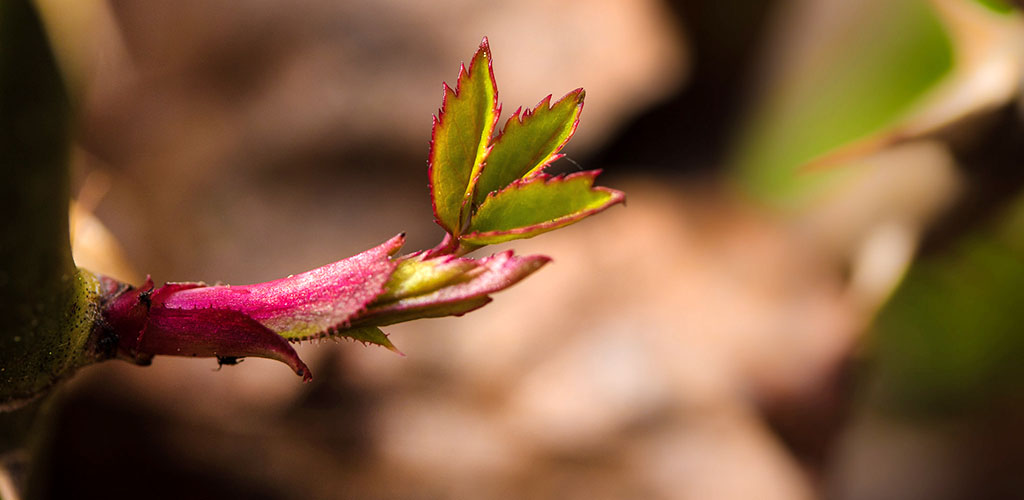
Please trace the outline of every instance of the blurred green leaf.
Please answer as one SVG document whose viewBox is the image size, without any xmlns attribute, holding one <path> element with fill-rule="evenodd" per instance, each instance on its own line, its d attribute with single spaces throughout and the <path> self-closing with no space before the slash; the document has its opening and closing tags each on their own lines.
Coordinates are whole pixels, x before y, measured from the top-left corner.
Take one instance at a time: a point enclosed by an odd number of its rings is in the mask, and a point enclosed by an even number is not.
<svg viewBox="0 0 1024 500">
<path fill-rule="evenodd" d="M 973 0 L 992 11 L 1002 14 L 1009 14 L 1015 12 L 1015 6 L 1006 0 Z"/>
<path fill-rule="evenodd" d="M 1024 317 L 1024 233 L 1019 232 L 1024 216 L 1024 203 L 1019 203 L 1007 220 L 996 229 L 965 239 L 945 253 L 924 257 L 914 264 L 901 286 L 879 315 L 873 332 L 872 345 L 886 399 L 896 408 L 918 412 L 946 412 L 983 407 L 988 403 L 1011 398 L 1024 402 Z"/>
<path fill-rule="evenodd" d="M 857 8 L 855 16 L 845 19 L 843 27 L 821 41 L 814 57 L 780 80 L 761 102 L 745 135 L 741 138 L 734 163 L 739 181 L 745 190 L 764 201 L 781 206 L 797 206 L 844 175 L 841 171 L 811 172 L 799 171 L 802 165 L 836 148 L 880 130 L 895 122 L 952 69 L 953 55 L 950 37 L 933 7 L 925 0 L 873 0 Z"/>
</svg>

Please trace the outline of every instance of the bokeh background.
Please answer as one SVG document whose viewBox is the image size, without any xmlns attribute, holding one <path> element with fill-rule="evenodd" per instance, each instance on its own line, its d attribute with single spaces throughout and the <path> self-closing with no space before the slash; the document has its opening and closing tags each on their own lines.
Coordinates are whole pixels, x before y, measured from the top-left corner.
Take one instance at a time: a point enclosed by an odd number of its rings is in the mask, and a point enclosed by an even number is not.
<svg viewBox="0 0 1024 500">
<path fill-rule="evenodd" d="M 600 183 L 626 191 L 629 203 L 566 229 L 512 245 L 518 252 L 550 254 L 555 263 L 466 317 L 418 321 L 386 329 L 405 356 L 348 342 L 298 346 L 317 378 L 305 386 L 284 365 L 256 358 L 218 370 L 214 360 L 159 358 L 147 369 L 113 361 L 84 370 L 66 386 L 48 462 L 52 498 L 739 499 L 915 499 L 1020 498 L 1024 491 L 1024 150 L 1021 86 L 1024 64 L 1024 16 L 1003 0 L 561 0 L 408 2 L 393 0 L 39 1 L 78 106 L 73 172 L 75 257 L 80 265 L 130 280 L 248 283 L 272 279 L 338 260 L 407 230 L 410 250 L 431 247 L 444 233 L 433 224 L 425 178 L 431 114 L 440 106 L 441 81 L 452 82 L 483 36 L 489 36 L 504 113 L 583 86 L 588 92 L 580 128 L 556 170 L 605 169 Z"/>
</svg>

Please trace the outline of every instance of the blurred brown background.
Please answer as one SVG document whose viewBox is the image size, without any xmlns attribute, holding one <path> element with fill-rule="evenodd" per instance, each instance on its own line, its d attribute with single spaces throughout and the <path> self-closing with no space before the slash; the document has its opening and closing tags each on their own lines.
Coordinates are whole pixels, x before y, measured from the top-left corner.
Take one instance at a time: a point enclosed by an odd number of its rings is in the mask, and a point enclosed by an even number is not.
<svg viewBox="0 0 1024 500">
<path fill-rule="evenodd" d="M 626 191 L 629 203 L 571 228 L 513 245 L 517 252 L 550 254 L 555 263 L 466 317 L 414 322 L 386 329 L 406 357 L 351 343 L 299 346 L 317 379 L 304 386 L 282 365 L 256 358 L 215 372 L 215 361 L 161 358 L 145 369 L 114 362 L 84 370 L 68 385 L 50 460 L 53 498 L 752 498 L 929 499 L 1021 497 L 1020 385 L 964 405 L 964 411 L 912 410 L 886 396 L 885 348 L 873 340 L 873 321 L 920 249 L 937 255 L 1012 203 L 1024 182 L 1019 100 L 1023 41 L 1021 14 L 969 0 L 747 1 L 676 0 L 440 1 L 88 1 L 74 4 L 42 1 L 81 107 L 74 169 L 80 212 L 75 236 L 78 264 L 129 279 L 247 283 L 268 280 L 331 262 L 408 230 L 408 251 L 431 246 L 443 235 L 430 214 L 424 159 L 443 80 L 451 83 L 484 34 L 490 38 L 503 113 L 582 86 L 588 91 L 580 128 L 558 170 L 605 168 L 601 183 Z M 817 169 L 802 166 L 840 148 Z"/>
</svg>

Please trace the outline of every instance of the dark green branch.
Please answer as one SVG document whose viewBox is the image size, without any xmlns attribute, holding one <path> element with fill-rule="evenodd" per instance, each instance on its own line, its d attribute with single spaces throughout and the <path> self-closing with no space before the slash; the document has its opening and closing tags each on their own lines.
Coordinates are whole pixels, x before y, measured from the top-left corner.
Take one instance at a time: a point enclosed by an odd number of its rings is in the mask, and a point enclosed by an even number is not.
<svg viewBox="0 0 1024 500">
<path fill-rule="evenodd" d="M 70 103 L 36 9 L 28 0 L 4 0 L 0 5 L 0 217 L 4 221 L 0 239 L 0 409 L 15 406 L 40 394 L 72 371 L 79 362 L 94 318 L 95 279 L 77 271 L 71 256 L 68 229 L 69 182 L 67 169 Z"/>
</svg>

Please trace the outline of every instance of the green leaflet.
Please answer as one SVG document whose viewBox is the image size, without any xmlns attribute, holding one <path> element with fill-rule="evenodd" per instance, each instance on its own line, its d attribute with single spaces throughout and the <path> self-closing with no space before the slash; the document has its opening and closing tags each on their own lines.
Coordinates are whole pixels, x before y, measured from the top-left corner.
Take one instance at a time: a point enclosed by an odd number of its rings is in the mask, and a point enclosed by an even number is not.
<svg viewBox="0 0 1024 500">
<path fill-rule="evenodd" d="M 550 106 L 550 95 L 545 98 L 532 110 L 526 109 L 521 115 L 518 109 L 508 120 L 500 135 L 496 137 L 478 178 L 474 192 L 473 205 L 478 207 L 490 193 L 502 189 L 516 180 L 535 173 L 561 156 L 557 154 L 575 132 L 583 105 L 585 91 L 577 88 Z"/>
<path fill-rule="evenodd" d="M 595 178 L 599 171 L 587 171 L 565 176 L 555 177 L 543 174 L 513 183 L 506 188 L 487 197 L 471 220 L 467 234 L 462 236 L 461 241 L 473 244 L 493 244 L 518 239 L 527 238 L 574 223 L 624 200 L 624 194 L 618 191 L 601 187 L 592 187 Z"/>
<path fill-rule="evenodd" d="M 341 336 L 346 337 L 360 342 L 376 344 L 386 348 L 398 354 L 402 354 L 390 341 L 385 333 L 378 328 L 373 326 L 364 326 L 348 329 L 338 334 Z"/>
<path fill-rule="evenodd" d="M 404 274 L 420 284 L 414 294 L 395 300 L 377 300 L 354 322 L 354 326 L 371 325 L 381 326 L 421 318 L 460 315 L 485 305 L 491 300 L 489 295 L 513 285 L 546 264 L 550 259 L 543 256 L 516 256 L 509 250 L 480 259 L 473 259 L 444 256 L 415 262 L 411 267 L 420 269 L 429 279 L 421 280 L 418 272 Z M 452 275 L 450 271 L 460 268 L 466 269 L 463 265 L 473 266 L 458 275 Z M 402 289 L 401 282 L 388 285 Z"/>
<path fill-rule="evenodd" d="M 542 174 L 542 169 L 562 156 L 559 152 L 575 132 L 585 97 L 584 89 L 576 89 L 552 104 L 550 94 L 533 109 L 518 110 L 510 117 L 501 133 L 491 141 L 491 135 L 500 112 L 488 45 L 485 37 L 468 70 L 462 68 L 455 92 L 446 85 L 441 111 L 435 119 L 429 164 L 430 187 L 436 220 L 449 234 L 446 240 L 461 255 L 482 245 L 529 237 L 570 224 L 623 200 L 624 195 L 618 191 L 591 187 L 597 172 L 586 172 L 564 177 L 553 177 Z M 397 272 L 410 274 L 393 280 L 413 286 L 410 290 L 400 290 L 394 286 L 387 287 L 397 300 L 433 286 L 432 281 L 449 279 L 445 270 L 406 264 Z"/>
<path fill-rule="evenodd" d="M 455 91 L 445 84 L 442 108 L 434 119 L 431 148 L 429 158 L 429 176 L 434 212 L 438 223 L 454 236 L 459 234 L 470 207 L 464 203 L 472 188 L 470 180 L 476 176 L 487 153 L 487 148 L 499 114 L 497 107 L 497 92 L 491 68 L 491 57 L 486 38 L 484 38 L 468 69 L 461 67 Z"/>
<path fill-rule="evenodd" d="M 374 303 L 385 303 L 432 292 L 451 284 L 469 279 L 471 275 L 466 274 L 477 268 L 477 263 L 466 259 L 459 259 L 451 257 L 436 259 L 423 260 L 422 256 L 411 256 L 400 261 L 385 286 L 385 292 L 375 299 Z"/>
</svg>

